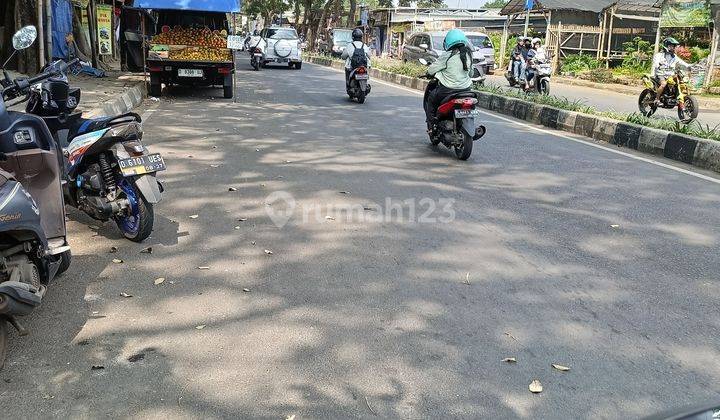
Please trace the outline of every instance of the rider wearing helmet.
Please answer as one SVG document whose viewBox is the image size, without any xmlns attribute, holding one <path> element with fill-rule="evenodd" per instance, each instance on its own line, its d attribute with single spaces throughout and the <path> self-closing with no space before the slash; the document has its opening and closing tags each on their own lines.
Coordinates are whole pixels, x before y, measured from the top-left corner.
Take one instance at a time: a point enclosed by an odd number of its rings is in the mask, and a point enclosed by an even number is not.
<svg viewBox="0 0 720 420">
<path fill-rule="evenodd" d="M 689 70 L 690 65 L 675 54 L 675 49 L 680 44 L 674 37 L 668 37 L 663 42 L 663 47 L 664 51 L 659 52 L 654 55 L 651 75 L 655 78 L 659 85 L 656 98 L 656 104 L 660 105 L 660 99 L 669 81 L 674 84 L 674 78 L 679 66 Z"/>
<path fill-rule="evenodd" d="M 364 34 L 362 29 L 356 27 L 352 32 L 352 42 L 348 43 L 341 55 L 341 59 L 345 59 L 345 75 L 346 84 L 349 84 L 349 77 L 352 70 L 352 58 L 356 49 L 362 49 L 365 55 L 366 63 L 366 67 L 370 68 L 370 49 L 363 41 Z"/>
<path fill-rule="evenodd" d="M 535 78 L 535 64 L 546 61 L 547 58 L 545 49 L 542 45 L 541 38 L 534 38 L 531 42 L 531 47 L 528 51 L 525 62 L 522 67 L 522 72 L 525 78 L 525 90 L 530 90 L 530 82 Z"/>
<path fill-rule="evenodd" d="M 471 77 L 473 73 L 472 62 L 472 47 L 464 32 L 458 29 L 452 29 L 446 34 L 443 44 L 445 50 L 434 63 L 428 67 L 427 74 L 434 77 L 437 82 L 435 88 L 429 88 L 426 95 L 425 108 L 428 125 L 430 127 L 441 101 L 449 95 L 455 93 L 469 90 L 472 85 Z"/>
</svg>

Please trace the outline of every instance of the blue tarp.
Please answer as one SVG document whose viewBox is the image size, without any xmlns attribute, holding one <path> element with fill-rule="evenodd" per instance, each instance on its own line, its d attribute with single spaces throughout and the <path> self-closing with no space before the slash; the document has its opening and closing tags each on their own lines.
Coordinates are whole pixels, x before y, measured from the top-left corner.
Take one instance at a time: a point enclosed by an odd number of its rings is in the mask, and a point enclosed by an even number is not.
<svg viewBox="0 0 720 420">
<path fill-rule="evenodd" d="M 239 12 L 240 8 L 241 0 L 137 0 L 133 7 L 147 9 L 160 9 L 183 10 L 199 11 L 218 12 Z"/>
<path fill-rule="evenodd" d="M 72 28 L 73 10 L 70 0 L 51 0 L 52 12 L 52 57 L 59 59 L 68 59 L 68 50 L 66 38 L 67 34 L 72 34 L 73 30 Z"/>
</svg>

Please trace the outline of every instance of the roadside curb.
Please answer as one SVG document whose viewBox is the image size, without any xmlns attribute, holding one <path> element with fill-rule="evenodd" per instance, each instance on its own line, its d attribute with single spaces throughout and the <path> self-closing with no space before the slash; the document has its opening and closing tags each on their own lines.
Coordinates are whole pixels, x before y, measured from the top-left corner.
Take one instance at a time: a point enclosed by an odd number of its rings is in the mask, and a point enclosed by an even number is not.
<svg viewBox="0 0 720 420">
<path fill-rule="evenodd" d="M 478 103 L 479 107 L 550 128 L 577 134 L 620 147 L 625 147 L 645 153 L 661 156 L 705 169 L 720 172 L 720 142 L 685 135 L 577 112 L 563 110 L 501 95 L 478 91 Z M 429 81 L 395 74 L 380 69 L 370 69 L 371 77 L 415 90 L 424 90 Z M 342 69 L 343 63 L 323 58 L 306 57 L 307 62 Z"/>
<path fill-rule="evenodd" d="M 557 76 L 552 79 L 567 85 L 584 87 L 624 94 L 634 96 L 639 96 L 639 95 L 645 87 L 641 84 L 633 85 L 624 85 L 615 83 L 611 84 L 604 84 L 581 79 L 559 76 Z M 720 107 L 720 99 L 712 99 L 697 95 L 695 96 L 701 108 L 710 108 L 712 109 Z"/>
<path fill-rule="evenodd" d="M 101 107 L 90 109 L 86 111 L 87 118 L 116 115 L 126 113 L 140 105 L 147 96 L 147 92 L 143 81 L 138 81 L 120 95 L 104 103 Z"/>
</svg>

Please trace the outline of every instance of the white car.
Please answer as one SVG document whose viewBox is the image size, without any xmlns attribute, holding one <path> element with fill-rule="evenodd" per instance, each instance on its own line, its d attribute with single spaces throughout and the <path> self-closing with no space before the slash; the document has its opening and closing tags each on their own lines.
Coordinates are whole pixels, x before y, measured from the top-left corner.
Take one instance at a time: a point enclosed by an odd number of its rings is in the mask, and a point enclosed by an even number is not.
<svg viewBox="0 0 720 420">
<path fill-rule="evenodd" d="M 287 64 L 290 68 L 301 69 L 302 63 L 302 46 L 295 29 L 286 27 L 270 27 L 262 30 L 260 35 L 264 41 L 263 50 L 263 60 L 262 64 L 265 65 L 272 63 Z"/>
</svg>

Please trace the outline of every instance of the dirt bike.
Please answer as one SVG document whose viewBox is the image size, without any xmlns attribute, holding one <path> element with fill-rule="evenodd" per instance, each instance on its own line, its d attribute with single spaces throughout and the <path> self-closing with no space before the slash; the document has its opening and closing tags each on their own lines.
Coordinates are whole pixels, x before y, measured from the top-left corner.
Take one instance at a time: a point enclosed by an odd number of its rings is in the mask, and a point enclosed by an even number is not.
<svg viewBox="0 0 720 420">
<path fill-rule="evenodd" d="M 679 121 L 685 124 L 689 124 L 698 117 L 699 111 L 699 105 L 697 99 L 689 94 L 689 77 L 684 71 L 677 71 L 675 75 L 667 79 L 667 85 L 660 99 L 660 107 L 667 109 L 672 109 L 677 107 Z M 655 102 L 657 98 L 657 91 L 660 85 L 659 79 L 646 74 L 642 79 L 646 88 L 640 95 L 638 103 L 640 112 L 645 116 L 649 117 L 656 113 L 658 107 Z"/>
</svg>

